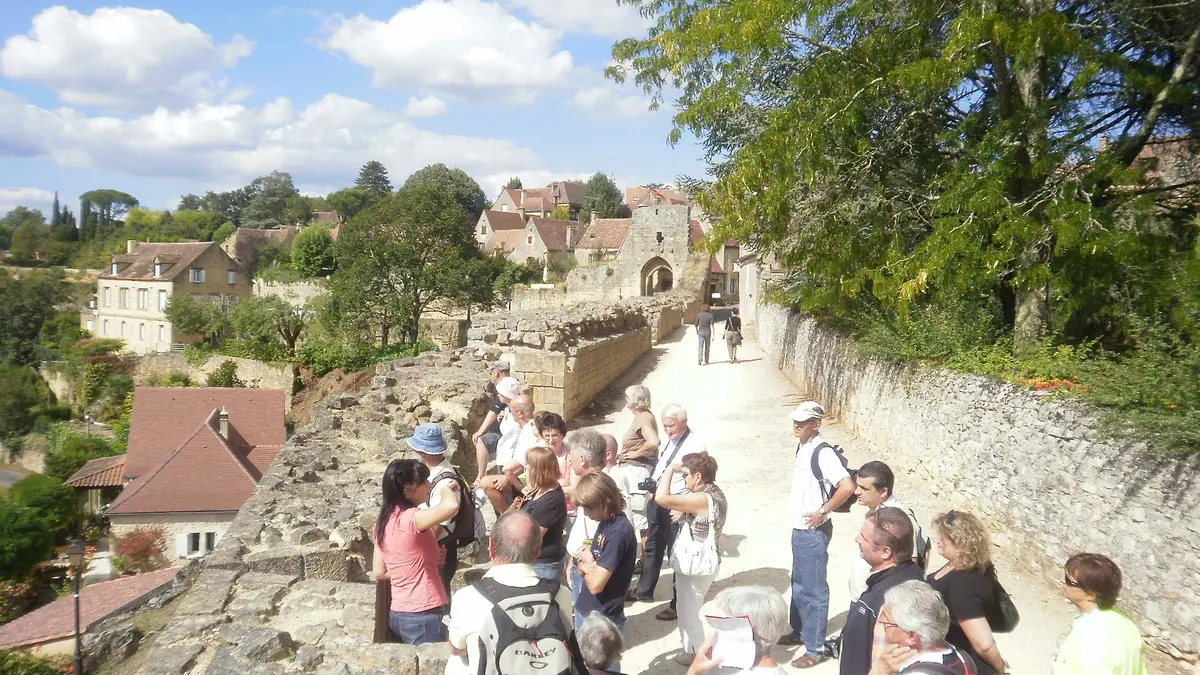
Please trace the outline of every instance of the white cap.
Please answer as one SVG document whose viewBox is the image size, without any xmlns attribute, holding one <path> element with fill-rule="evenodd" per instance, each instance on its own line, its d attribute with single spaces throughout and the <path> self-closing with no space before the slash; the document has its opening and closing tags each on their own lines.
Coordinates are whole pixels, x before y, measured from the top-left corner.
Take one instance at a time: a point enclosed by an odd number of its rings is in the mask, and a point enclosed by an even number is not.
<svg viewBox="0 0 1200 675">
<path fill-rule="evenodd" d="M 820 404 L 814 401 L 809 401 L 801 404 L 790 414 L 790 418 L 797 422 L 805 422 L 814 419 L 822 419 L 825 415 L 825 410 Z"/>
<path fill-rule="evenodd" d="M 521 395 L 523 391 L 523 387 L 520 381 L 512 377 L 505 377 L 496 384 L 496 390 L 498 394 L 506 398 L 511 399 L 515 398 Z"/>
</svg>

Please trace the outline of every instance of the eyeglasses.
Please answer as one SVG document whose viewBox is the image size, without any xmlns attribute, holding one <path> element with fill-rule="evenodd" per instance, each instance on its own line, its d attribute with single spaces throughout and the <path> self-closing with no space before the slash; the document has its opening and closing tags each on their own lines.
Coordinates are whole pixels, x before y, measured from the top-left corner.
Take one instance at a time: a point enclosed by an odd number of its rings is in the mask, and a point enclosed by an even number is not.
<svg viewBox="0 0 1200 675">
<path fill-rule="evenodd" d="M 686 470 L 681 472 L 681 476 L 686 479 L 687 478 L 689 478 L 692 474 L 690 471 L 686 471 Z"/>
<path fill-rule="evenodd" d="M 953 525 L 958 515 L 956 511 L 952 510 L 947 513 L 945 517 L 945 521 L 947 525 Z"/>
<path fill-rule="evenodd" d="M 892 627 L 904 629 L 895 623 L 884 621 L 882 619 L 878 619 L 877 622 L 886 628 L 888 627 Z"/>
<path fill-rule="evenodd" d="M 1075 588 L 1079 588 L 1080 584 L 1077 580 L 1073 580 L 1068 576 L 1064 575 L 1064 579 L 1063 581 L 1066 586 Z"/>
</svg>

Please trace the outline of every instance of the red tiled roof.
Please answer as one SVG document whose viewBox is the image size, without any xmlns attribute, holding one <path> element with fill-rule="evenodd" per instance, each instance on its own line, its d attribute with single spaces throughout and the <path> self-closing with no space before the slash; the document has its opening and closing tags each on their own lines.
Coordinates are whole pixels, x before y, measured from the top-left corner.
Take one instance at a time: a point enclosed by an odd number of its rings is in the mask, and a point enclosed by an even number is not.
<svg viewBox="0 0 1200 675">
<path fill-rule="evenodd" d="M 85 631 L 97 622 L 120 612 L 147 594 L 172 581 L 178 570 L 166 569 L 84 586 L 80 591 L 81 630 Z M 69 594 L 51 603 L 0 627 L 0 649 L 37 645 L 74 635 L 74 598 Z"/>
<path fill-rule="evenodd" d="M 487 210 L 482 214 L 487 217 L 487 222 L 493 231 L 508 230 L 523 230 L 526 224 L 524 219 L 519 213 L 513 212 L 507 212 L 496 210 Z"/>
<path fill-rule="evenodd" d="M 632 208 L 650 206 L 655 204 L 678 205 L 685 205 L 690 203 L 690 199 L 684 192 L 677 190 L 636 187 L 626 189 L 626 204 Z"/>
<path fill-rule="evenodd" d="M 204 422 L 176 449 L 150 471 L 140 476 L 127 486 L 109 508 L 109 514 L 237 511 L 252 494 L 262 471 L 249 460 L 249 452 L 238 448 L 221 436 L 218 430 L 218 410 L 214 408 Z M 275 453 L 270 451 L 270 456 L 273 461 Z M 282 427 L 282 415 L 279 420 Z"/>
<path fill-rule="evenodd" d="M 65 485 L 75 488 L 121 487 L 124 483 L 123 479 L 126 455 L 118 455 L 113 457 L 105 457 L 88 461 L 66 481 Z"/>
<path fill-rule="evenodd" d="M 536 229 L 548 251 L 555 252 L 572 250 L 568 239 L 568 230 L 578 228 L 579 224 L 575 221 L 544 218 L 535 216 L 530 218 L 530 221 Z"/>
<path fill-rule="evenodd" d="M 694 219 L 689 222 L 689 246 L 694 246 L 704 237 L 705 233 L 700 221 Z"/>
<path fill-rule="evenodd" d="M 710 257 L 710 265 L 709 272 L 717 274 L 724 274 L 725 272 L 721 264 L 715 256 Z"/>
<path fill-rule="evenodd" d="M 100 275 L 100 279 L 122 279 L 171 280 L 188 268 L 193 261 L 208 250 L 216 242 L 160 243 L 142 243 L 138 242 L 132 254 L 119 254 L 112 256 L 113 262 L 125 263 L 117 276 L 110 274 L 111 268 Z M 154 277 L 154 261 L 157 256 L 164 265 L 162 277 Z"/>
<path fill-rule="evenodd" d="M 563 204 L 583 205 L 583 197 L 586 190 L 586 184 L 578 181 L 563 181 L 556 184 L 555 193 L 555 197 L 558 203 Z"/>
<path fill-rule="evenodd" d="M 627 236 L 632 224 L 632 218 L 602 219 L 598 218 L 590 225 L 576 244 L 577 248 L 602 250 L 619 249 Z"/>
<path fill-rule="evenodd" d="M 527 213 L 539 213 L 553 211 L 554 205 L 548 198 L 540 197 L 533 197 L 527 195 L 522 206 Z"/>
<path fill-rule="evenodd" d="M 502 230 L 494 231 L 485 244 L 485 251 L 498 251 L 510 252 L 514 250 L 524 241 L 525 235 L 525 229 L 519 230 Z"/>
</svg>

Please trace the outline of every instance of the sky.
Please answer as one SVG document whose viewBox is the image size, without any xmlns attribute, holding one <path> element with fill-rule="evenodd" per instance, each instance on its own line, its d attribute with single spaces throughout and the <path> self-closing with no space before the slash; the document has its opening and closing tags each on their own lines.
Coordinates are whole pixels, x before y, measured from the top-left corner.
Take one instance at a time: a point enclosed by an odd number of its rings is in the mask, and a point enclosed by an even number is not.
<svg viewBox="0 0 1200 675">
<path fill-rule="evenodd" d="M 352 184 L 362 163 L 375 159 L 387 165 L 394 186 L 420 167 L 439 162 L 465 170 L 493 197 L 509 176 L 519 176 L 527 188 L 605 171 L 622 187 L 705 175 L 699 147 L 689 136 L 674 147 L 667 144 L 673 106 L 650 112 L 648 97 L 634 84 L 619 85 L 603 77 L 614 40 L 644 33 L 648 24 L 633 8 L 608 0 L 360 0 L 353 2 L 310 1 L 292 5 L 254 0 L 52 5 L 26 0 L 0 1 L 0 215 L 18 204 L 48 211 L 54 192 L 76 212 L 81 192 L 108 187 L 134 194 L 146 208 L 174 208 L 182 194 L 229 190 L 275 170 L 288 171 L 301 193 L 319 196 Z"/>
</svg>

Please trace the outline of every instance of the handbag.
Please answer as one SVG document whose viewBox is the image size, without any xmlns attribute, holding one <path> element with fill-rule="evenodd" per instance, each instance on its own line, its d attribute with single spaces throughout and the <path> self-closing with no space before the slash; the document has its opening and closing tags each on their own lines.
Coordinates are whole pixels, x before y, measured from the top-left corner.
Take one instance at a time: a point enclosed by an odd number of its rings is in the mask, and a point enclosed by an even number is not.
<svg viewBox="0 0 1200 675">
<path fill-rule="evenodd" d="M 681 528 L 673 548 L 674 559 L 679 573 L 686 575 L 701 576 L 716 574 L 720 564 L 719 556 L 716 543 L 716 523 L 711 522 L 714 509 L 712 497 L 706 493 L 710 517 L 710 523 L 707 536 L 701 541 L 695 540 L 691 522 L 686 528 Z"/>
<path fill-rule="evenodd" d="M 996 633 L 1008 633 L 1014 631 L 1019 622 L 1020 618 L 1018 610 L 1010 596 L 1000 582 L 993 565 L 988 571 L 994 584 L 994 601 L 993 606 L 988 608 L 986 617 L 991 630 Z"/>
</svg>

